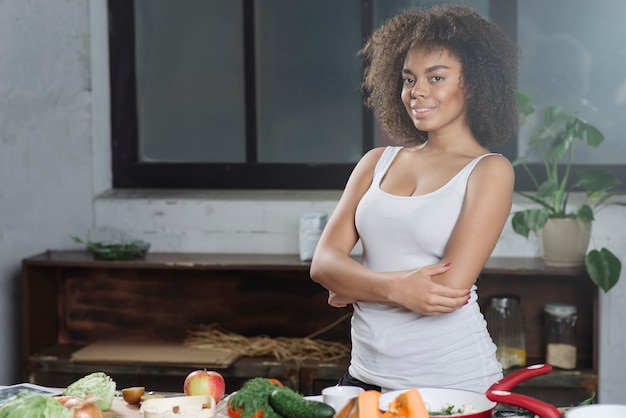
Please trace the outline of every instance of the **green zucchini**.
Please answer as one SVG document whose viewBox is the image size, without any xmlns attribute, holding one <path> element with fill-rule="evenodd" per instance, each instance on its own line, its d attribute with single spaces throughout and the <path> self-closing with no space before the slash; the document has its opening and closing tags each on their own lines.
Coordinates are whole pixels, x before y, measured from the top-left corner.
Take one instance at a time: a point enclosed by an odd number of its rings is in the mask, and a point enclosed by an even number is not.
<svg viewBox="0 0 626 418">
<path fill-rule="evenodd" d="M 335 414 L 334 408 L 327 404 L 322 402 L 306 399 L 300 394 L 286 387 L 272 391 L 270 398 L 270 404 L 275 411 L 285 418 L 332 418 Z"/>
</svg>

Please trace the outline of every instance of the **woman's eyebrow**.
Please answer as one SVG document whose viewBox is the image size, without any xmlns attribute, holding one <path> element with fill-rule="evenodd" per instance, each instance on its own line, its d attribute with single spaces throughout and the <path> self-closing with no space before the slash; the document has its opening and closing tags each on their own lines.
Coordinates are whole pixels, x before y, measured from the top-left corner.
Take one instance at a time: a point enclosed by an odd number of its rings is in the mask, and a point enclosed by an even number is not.
<svg viewBox="0 0 626 418">
<path fill-rule="evenodd" d="M 423 73 L 428 73 L 440 70 L 450 69 L 451 67 L 445 65 L 439 64 L 426 68 L 425 72 Z M 413 72 L 409 69 L 407 68 L 403 68 L 402 71 L 403 74 L 411 74 L 412 76 Z"/>
<path fill-rule="evenodd" d="M 435 71 L 445 69 L 450 69 L 451 67 L 445 65 L 439 64 L 427 68 L 425 72 L 425 73 L 429 73 Z"/>
</svg>

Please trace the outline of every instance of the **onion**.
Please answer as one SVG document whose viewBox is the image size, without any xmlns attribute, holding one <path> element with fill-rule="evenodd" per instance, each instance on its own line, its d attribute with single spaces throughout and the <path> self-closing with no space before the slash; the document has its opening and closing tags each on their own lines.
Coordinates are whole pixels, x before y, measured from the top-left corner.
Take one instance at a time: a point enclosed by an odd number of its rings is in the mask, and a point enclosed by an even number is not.
<svg viewBox="0 0 626 418">
<path fill-rule="evenodd" d="M 89 393 L 85 398 L 82 398 L 68 395 L 55 397 L 58 401 L 73 412 L 73 418 L 104 418 L 102 411 L 100 409 L 96 403 L 100 398 Z"/>
</svg>

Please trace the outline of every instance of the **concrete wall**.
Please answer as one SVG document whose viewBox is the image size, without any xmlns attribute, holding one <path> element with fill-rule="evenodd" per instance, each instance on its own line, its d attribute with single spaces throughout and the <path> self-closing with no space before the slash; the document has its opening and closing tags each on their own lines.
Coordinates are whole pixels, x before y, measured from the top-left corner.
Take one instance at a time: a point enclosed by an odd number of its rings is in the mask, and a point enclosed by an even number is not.
<svg viewBox="0 0 626 418">
<path fill-rule="evenodd" d="M 20 298 L 19 285 L 20 263 L 22 259 L 49 249 L 78 248 L 67 235 L 74 234 L 90 239 L 131 236 L 151 241 L 154 251 L 298 253 L 297 229 L 300 213 L 310 210 L 332 211 L 340 192 L 242 192 L 139 190 L 111 191 L 108 79 L 106 4 L 105 0 L 5 0 L 0 3 L 0 198 L 0 385 L 20 382 Z M 626 277 L 607 295 L 601 295 L 600 397 L 605 402 L 626 402 L 626 364 L 621 360 L 622 348 L 626 343 L 625 317 Z M 623 209 L 611 208 L 603 212 L 594 226 L 594 238 L 598 246 L 609 245 L 623 260 L 626 253 L 626 232 Z M 508 225 L 493 255 L 500 256 L 535 256 L 541 254 L 537 239 L 526 240 L 515 235 Z"/>
</svg>

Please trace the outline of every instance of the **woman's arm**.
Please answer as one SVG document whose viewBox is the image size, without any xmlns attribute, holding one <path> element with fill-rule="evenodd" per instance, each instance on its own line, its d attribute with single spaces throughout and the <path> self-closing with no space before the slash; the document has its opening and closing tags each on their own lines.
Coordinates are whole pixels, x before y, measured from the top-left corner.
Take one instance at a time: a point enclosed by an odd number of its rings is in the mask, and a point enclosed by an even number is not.
<svg viewBox="0 0 626 418">
<path fill-rule="evenodd" d="M 430 278 L 456 267 L 442 263 L 409 271 L 381 273 L 367 269 L 349 256 L 359 238 L 355 225 L 355 214 L 357 205 L 371 184 L 375 166 L 384 148 L 377 148 L 368 152 L 358 163 L 352 173 L 337 206 L 330 217 L 317 245 L 311 264 L 311 278 L 322 285 L 332 293 L 329 302 L 335 306 L 342 306 L 352 301 L 361 300 L 404 306 L 414 311 L 426 314 L 439 314 L 451 312 L 466 304 L 469 286 L 455 289 L 437 283 Z"/>
<path fill-rule="evenodd" d="M 469 178 L 465 197 L 460 215 L 446 248 L 442 260 L 450 262 L 455 267 L 433 279 L 439 283 L 454 287 L 470 287 L 475 281 L 495 247 L 510 214 L 514 185 L 514 171 L 509 161 L 504 156 L 487 156 L 478 162 Z"/>
</svg>

